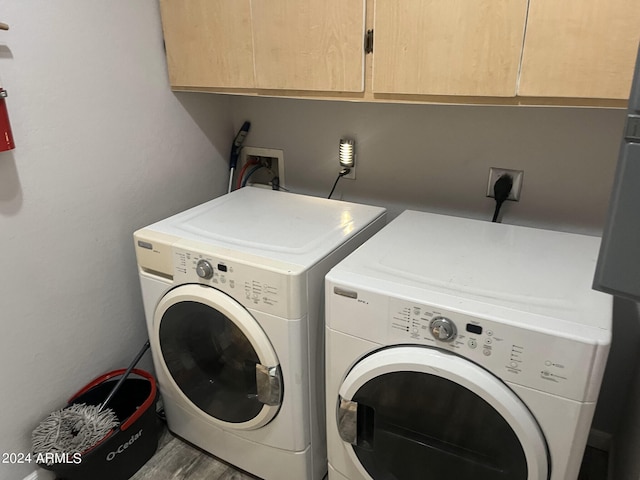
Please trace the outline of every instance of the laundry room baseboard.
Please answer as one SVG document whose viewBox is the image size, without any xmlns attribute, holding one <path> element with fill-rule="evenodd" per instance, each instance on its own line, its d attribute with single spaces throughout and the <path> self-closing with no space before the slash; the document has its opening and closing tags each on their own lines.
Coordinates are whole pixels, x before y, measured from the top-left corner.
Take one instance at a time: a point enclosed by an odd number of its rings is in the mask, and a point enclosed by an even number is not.
<svg viewBox="0 0 640 480">
<path fill-rule="evenodd" d="M 591 429 L 589 435 L 587 443 L 590 446 L 597 449 L 609 452 L 612 438 L 612 434 L 599 430 L 595 429 Z"/>
</svg>

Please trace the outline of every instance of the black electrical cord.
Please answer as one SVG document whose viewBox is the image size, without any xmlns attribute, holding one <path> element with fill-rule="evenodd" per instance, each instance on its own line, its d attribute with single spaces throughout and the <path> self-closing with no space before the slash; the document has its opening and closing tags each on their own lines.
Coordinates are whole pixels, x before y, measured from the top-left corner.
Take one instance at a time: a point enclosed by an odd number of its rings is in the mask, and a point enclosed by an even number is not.
<svg viewBox="0 0 640 480">
<path fill-rule="evenodd" d="M 333 186 L 327 198 L 330 199 L 332 195 L 333 194 L 338 182 L 344 175 L 348 174 L 350 170 L 345 168 L 346 169 L 341 170 L 333 185 Z"/>
<path fill-rule="evenodd" d="M 512 189 L 513 185 L 513 179 L 511 175 L 505 174 L 497 179 L 494 185 L 494 194 L 496 205 L 493 217 L 492 222 L 498 222 L 498 218 L 500 210 L 502 205 L 507 199 Z"/>
</svg>

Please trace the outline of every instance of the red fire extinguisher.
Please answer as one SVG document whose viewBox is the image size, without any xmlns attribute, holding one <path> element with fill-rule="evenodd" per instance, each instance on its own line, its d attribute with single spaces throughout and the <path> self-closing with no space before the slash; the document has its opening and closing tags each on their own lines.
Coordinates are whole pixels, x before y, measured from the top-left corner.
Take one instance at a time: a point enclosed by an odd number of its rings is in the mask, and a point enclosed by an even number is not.
<svg viewBox="0 0 640 480">
<path fill-rule="evenodd" d="M 0 86 L 0 152 L 14 149 L 15 147 L 5 99 L 7 96 L 7 92 Z M 0 22 L 0 30 L 9 30 L 9 27 L 6 23 Z"/>
<path fill-rule="evenodd" d="M 7 96 L 7 92 L 0 86 L 0 152 L 14 149 L 15 147 L 5 99 Z"/>
</svg>

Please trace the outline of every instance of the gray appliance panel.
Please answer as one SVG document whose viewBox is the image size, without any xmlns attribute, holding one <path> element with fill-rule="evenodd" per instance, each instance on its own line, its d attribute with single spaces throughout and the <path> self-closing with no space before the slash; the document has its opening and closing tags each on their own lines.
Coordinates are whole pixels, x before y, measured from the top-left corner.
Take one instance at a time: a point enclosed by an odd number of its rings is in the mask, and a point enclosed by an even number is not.
<svg viewBox="0 0 640 480">
<path fill-rule="evenodd" d="M 640 301 L 640 143 L 625 143 L 622 147 L 613 188 L 607 223 L 604 233 L 594 280 L 595 289 Z"/>
<path fill-rule="evenodd" d="M 640 114 L 640 49 L 639 47 L 629 102 L 628 116 L 623 135 L 611 197 L 593 284 L 594 289 L 640 301 Z"/>
<path fill-rule="evenodd" d="M 635 68 L 634 80 L 632 84 L 629 103 L 629 112 L 631 113 L 635 112 L 640 114 L 640 49 L 639 47 L 638 55 L 636 63 Z"/>
</svg>

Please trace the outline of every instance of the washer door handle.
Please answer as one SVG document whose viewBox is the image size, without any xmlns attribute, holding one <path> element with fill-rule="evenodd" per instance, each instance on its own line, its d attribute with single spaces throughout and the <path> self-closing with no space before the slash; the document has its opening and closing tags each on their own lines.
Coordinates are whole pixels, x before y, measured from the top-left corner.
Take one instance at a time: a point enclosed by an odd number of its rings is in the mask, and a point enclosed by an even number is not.
<svg viewBox="0 0 640 480">
<path fill-rule="evenodd" d="M 260 364 L 256 364 L 256 381 L 258 400 L 262 403 L 271 406 L 275 406 L 280 405 L 282 398 L 282 384 L 281 371 L 279 366 L 273 367 L 268 367 Z"/>
</svg>

